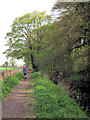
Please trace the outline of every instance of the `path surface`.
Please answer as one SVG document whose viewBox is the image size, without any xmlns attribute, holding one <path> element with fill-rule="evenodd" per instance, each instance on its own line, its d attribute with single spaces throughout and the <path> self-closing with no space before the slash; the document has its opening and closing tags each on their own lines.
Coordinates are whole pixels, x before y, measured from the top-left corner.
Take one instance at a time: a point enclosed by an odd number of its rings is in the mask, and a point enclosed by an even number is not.
<svg viewBox="0 0 90 120">
<path fill-rule="evenodd" d="M 29 95 L 31 94 L 28 94 L 27 96 L 26 91 L 27 86 L 28 88 L 29 81 L 23 82 L 25 81 L 21 81 L 12 91 L 9 95 L 8 93 L 8 96 L 3 100 L 2 105 L 2 118 L 33 118 L 35 117 L 32 111 L 32 107 L 31 109 L 31 116 L 30 113 L 30 107 L 28 107 L 29 104 L 29 106 L 31 105 L 32 106 L 32 98 L 30 102 L 30 97 L 33 97 Z M 29 75 L 28 76 L 29 78 Z"/>
</svg>

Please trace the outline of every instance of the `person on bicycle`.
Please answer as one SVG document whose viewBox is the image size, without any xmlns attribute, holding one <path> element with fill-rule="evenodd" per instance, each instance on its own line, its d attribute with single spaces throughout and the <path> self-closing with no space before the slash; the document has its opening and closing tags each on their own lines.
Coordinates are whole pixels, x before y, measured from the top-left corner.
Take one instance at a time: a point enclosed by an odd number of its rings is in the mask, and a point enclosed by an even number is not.
<svg viewBox="0 0 90 120">
<path fill-rule="evenodd" d="M 28 68 L 24 67 L 23 68 L 24 80 L 27 80 L 27 69 Z"/>
</svg>

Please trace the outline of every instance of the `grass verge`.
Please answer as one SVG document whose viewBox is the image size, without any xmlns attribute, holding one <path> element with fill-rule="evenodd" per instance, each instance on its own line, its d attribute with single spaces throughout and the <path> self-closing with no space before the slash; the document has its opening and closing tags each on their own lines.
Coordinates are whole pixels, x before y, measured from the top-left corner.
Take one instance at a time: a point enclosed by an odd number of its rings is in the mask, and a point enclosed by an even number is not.
<svg viewBox="0 0 90 120">
<path fill-rule="evenodd" d="M 32 73 L 32 75 L 31 79 L 35 80 L 34 81 L 34 85 L 33 90 L 34 88 L 35 104 L 35 111 L 37 118 L 88 118 L 86 114 L 83 112 L 81 107 L 72 99 L 67 95 L 67 93 L 62 87 L 58 86 L 57 86 L 51 82 L 51 80 L 44 76 L 40 73 L 39 72 L 36 72 Z"/>
<path fill-rule="evenodd" d="M 7 95 L 9 92 L 10 94 L 10 92 L 19 82 L 23 77 L 23 73 L 21 73 L 23 72 L 19 73 L 15 75 L 10 77 L 11 76 L 6 77 L 4 81 L 1 81 L 0 79 L 0 87 L 2 90 L 2 94 L 0 91 L 0 99 L 2 97 L 3 100 Z"/>
</svg>

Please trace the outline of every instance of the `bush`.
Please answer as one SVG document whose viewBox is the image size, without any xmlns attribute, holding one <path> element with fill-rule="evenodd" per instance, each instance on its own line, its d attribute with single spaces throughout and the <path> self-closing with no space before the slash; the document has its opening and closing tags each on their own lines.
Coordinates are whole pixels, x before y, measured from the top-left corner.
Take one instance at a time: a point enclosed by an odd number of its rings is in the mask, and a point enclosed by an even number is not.
<svg viewBox="0 0 90 120">
<path fill-rule="evenodd" d="M 39 118 L 88 118 L 78 105 L 75 101 L 68 96 L 66 91 L 62 88 L 58 86 L 57 86 L 54 84 L 47 78 L 43 76 L 42 78 L 42 75 L 40 73 L 36 72 L 32 74 L 32 78 L 34 79 L 34 89 L 35 101 L 36 99 L 35 104 L 35 111 L 38 119 Z M 35 80 L 34 78 L 35 76 Z"/>
<path fill-rule="evenodd" d="M 76 85 L 78 87 L 85 87 L 88 81 L 87 77 L 88 78 L 89 77 L 82 75 L 74 74 L 70 76 L 67 80 L 72 86 L 73 83 L 74 87 Z"/>
<path fill-rule="evenodd" d="M 28 68 L 28 71 L 31 71 L 32 69 L 33 68 Z"/>
<path fill-rule="evenodd" d="M 73 82 L 86 81 L 87 79 L 87 77 L 82 75 L 75 74 L 71 76 L 68 78 L 68 81 Z"/>
<path fill-rule="evenodd" d="M 37 77 L 43 77 L 41 73 L 39 72 L 33 72 L 33 76 L 32 74 L 31 79 L 34 79 L 35 81 L 35 77 L 37 80 Z"/>
</svg>

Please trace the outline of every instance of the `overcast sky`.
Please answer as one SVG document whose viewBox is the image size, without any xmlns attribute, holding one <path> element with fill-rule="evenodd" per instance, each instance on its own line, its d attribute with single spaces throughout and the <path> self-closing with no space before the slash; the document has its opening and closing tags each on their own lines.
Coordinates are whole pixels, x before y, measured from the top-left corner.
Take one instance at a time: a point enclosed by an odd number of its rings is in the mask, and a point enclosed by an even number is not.
<svg viewBox="0 0 90 120">
<path fill-rule="evenodd" d="M 19 17 L 27 13 L 31 12 L 35 10 L 41 11 L 45 11 L 48 13 L 46 14 L 51 14 L 51 9 L 55 3 L 57 1 L 55 0 L 1 0 L 0 3 L 0 65 L 2 65 L 6 60 L 5 55 L 4 55 L 1 53 L 7 49 L 8 48 L 4 45 L 6 44 L 6 39 L 4 39 L 7 32 L 10 32 L 10 27 L 12 24 L 12 23 L 16 17 Z M 22 63 L 21 59 L 18 63 L 19 64 L 21 64 Z"/>
</svg>

